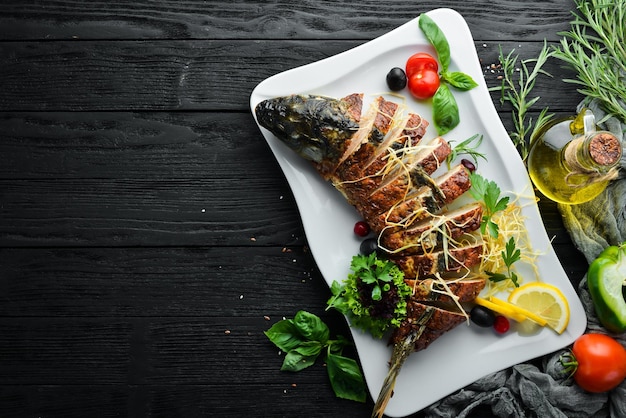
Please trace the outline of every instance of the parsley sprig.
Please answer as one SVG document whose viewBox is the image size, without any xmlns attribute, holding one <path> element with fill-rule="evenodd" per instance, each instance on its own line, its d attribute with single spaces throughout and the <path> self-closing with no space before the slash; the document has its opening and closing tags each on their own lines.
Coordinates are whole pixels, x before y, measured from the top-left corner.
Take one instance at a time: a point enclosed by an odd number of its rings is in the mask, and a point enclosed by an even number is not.
<svg viewBox="0 0 626 418">
<path fill-rule="evenodd" d="M 281 371 L 297 372 L 314 365 L 320 354 L 325 353 L 325 362 L 331 385 L 337 397 L 365 403 L 367 396 L 363 376 L 358 364 L 355 360 L 342 355 L 343 349 L 351 343 L 345 338 L 339 335 L 336 339 L 329 339 L 329 327 L 317 316 L 303 310 L 297 312 L 293 319 L 284 319 L 274 324 L 265 334 L 279 349 L 286 353 L 282 366 Z"/>
<path fill-rule="evenodd" d="M 499 187 L 494 181 L 488 180 L 473 171 L 470 175 L 471 186 L 470 193 L 475 199 L 483 203 L 485 209 L 481 225 L 481 233 L 484 234 L 487 232 L 493 237 L 497 238 L 499 235 L 499 227 L 492 219 L 494 214 L 507 208 L 509 201 L 509 196 L 501 197 L 501 191 Z"/>
<path fill-rule="evenodd" d="M 375 253 L 371 253 L 368 257 L 354 257 L 351 267 L 354 273 L 359 277 L 362 282 L 372 286 L 371 299 L 374 301 L 381 301 L 383 292 L 388 292 L 391 288 L 393 281 L 393 275 L 395 272 L 394 264 L 380 261 L 376 262 L 375 257 Z"/>
<path fill-rule="evenodd" d="M 501 273 L 496 273 L 485 271 L 491 281 L 496 282 L 500 282 L 506 280 L 511 280 L 515 287 L 519 287 L 519 282 L 517 274 L 512 269 L 513 264 L 521 259 L 521 253 L 520 249 L 516 247 L 516 243 L 514 237 L 511 237 L 505 246 L 505 249 L 501 253 L 502 258 L 507 268 L 507 274 Z"/>
</svg>

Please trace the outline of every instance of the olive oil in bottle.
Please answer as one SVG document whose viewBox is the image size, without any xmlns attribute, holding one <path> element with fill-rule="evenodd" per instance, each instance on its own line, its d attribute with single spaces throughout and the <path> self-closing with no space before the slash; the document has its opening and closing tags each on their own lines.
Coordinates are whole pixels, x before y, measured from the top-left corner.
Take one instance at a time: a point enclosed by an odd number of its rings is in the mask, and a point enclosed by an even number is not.
<svg viewBox="0 0 626 418">
<path fill-rule="evenodd" d="M 560 203 L 571 204 L 578 204 L 586 202 L 598 196 L 617 175 L 618 164 L 622 155 L 622 147 L 617 137 L 606 131 L 596 131 L 594 116 L 591 111 L 584 109 L 577 117 L 554 121 L 545 126 L 532 141 L 527 163 L 530 176 L 537 189 L 548 198 Z"/>
</svg>

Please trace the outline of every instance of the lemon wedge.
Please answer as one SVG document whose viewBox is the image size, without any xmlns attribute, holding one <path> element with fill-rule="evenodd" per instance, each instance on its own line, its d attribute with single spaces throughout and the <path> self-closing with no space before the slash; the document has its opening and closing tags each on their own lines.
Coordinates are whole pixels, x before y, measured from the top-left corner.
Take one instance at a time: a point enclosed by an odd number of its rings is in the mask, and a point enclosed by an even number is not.
<svg viewBox="0 0 626 418">
<path fill-rule="evenodd" d="M 508 298 L 508 302 L 521 308 L 529 312 L 535 316 L 545 321 L 547 325 L 555 331 L 560 334 L 565 330 L 569 322 L 570 314 L 568 301 L 560 290 L 556 287 L 547 283 L 535 282 L 531 282 L 513 290 Z"/>
</svg>

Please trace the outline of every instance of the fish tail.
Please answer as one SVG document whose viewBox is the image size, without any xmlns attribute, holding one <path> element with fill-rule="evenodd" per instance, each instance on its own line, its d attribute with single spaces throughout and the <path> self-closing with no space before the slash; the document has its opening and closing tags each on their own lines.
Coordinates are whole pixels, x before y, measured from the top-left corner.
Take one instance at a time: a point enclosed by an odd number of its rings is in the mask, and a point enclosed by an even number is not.
<svg viewBox="0 0 626 418">
<path fill-rule="evenodd" d="M 393 394 L 393 390 L 395 386 L 396 379 L 404 363 L 411 353 L 415 351 L 415 342 L 420 339 L 426 327 L 426 325 L 431 318 L 434 312 L 433 307 L 428 307 L 422 315 L 418 318 L 417 323 L 418 327 L 409 334 L 401 341 L 394 345 L 390 363 L 390 368 L 385 379 L 372 413 L 371 418 L 382 418 L 387 405 L 390 399 Z"/>
<path fill-rule="evenodd" d="M 393 390 L 395 386 L 396 379 L 405 361 L 413 350 L 413 346 L 412 345 L 403 349 L 401 348 L 406 344 L 402 344 L 398 345 L 395 345 L 391 361 L 391 365 L 375 404 L 371 417 L 374 418 L 382 418 L 387 405 L 393 393 Z"/>
</svg>

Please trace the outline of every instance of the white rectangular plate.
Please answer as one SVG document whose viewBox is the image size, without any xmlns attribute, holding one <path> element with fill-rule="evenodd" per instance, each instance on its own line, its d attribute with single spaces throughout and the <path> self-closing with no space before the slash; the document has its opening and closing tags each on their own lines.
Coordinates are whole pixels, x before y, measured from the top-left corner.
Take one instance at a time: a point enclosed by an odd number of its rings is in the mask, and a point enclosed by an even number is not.
<svg viewBox="0 0 626 418">
<path fill-rule="evenodd" d="M 460 125 L 446 135 L 446 139 L 459 142 L 477 133 L 485 136 L 479 150 L 487 156 L 488 162 L 479 161 L 479 172 L 486 178 L 496 181 L 504 193 L 524 196 L 520 199 L 529 236 L 535 250 L 541 253 L 536 263 L 541 280 L 558 286 L 569 301 L 571 314 L 569 326 L 561 336 L 546 327 L 535 335 L 523 336 L 513 331 L 501 336 L 488 329 L 461 325 L 438 339 L 428 349 L 409 356 L 397 380 L 394 393 L 385 413 L 393 417 L 405 416 L 420 410 L 447 395 L 488 374 L 565 347 L 585 331 L 586 317 L 578 297 L 554 252 L 540 217 L 526 169 L 500 120 L 487 89 L 472 37 L 467 24 L 460 14 L 450 9 L 438 9 L 427 13 L 438 25 L 447 37 L 451 50 L 451 71 L 461 71 L 470 75 L 480 85 L 468 92 L 453 91 L 460 110 Z M 420 30 L 417 17 L 396 29 L 367 43 L 335 56 L 278 74 L 261 82 L 252 93 L 250 103 L 252 111 L 260 101 L 273 97 L 294 94 L 316 94 L 339 98 L 352 93 L 364 93 L 368 98 L 389 92 L 384 78 L 392 67 L 404 67 L 407 57 L 419 51 L 436 53 Z M 303 159 L 285 146 L 267 130 L 261 129 L 288 181 L 295 197 L 312 253 L 321 272 L 329 285 L 335 280 L 340 281 L 347 277 L 352 256 L 358 254 L 360 241 L 352 232 L 353 225 L 360 218 L 353 207 Z M 377 340 L 357 330 L 351 330 L 371 395 L 376 399 L 388 369 L 391 349 L 384 340 Z M 408 108 L 432 122 L 432 112 L 429 102 L 421 103 L 405 95 Z M 425 138 L 430 139 L 437 135 L 431 123 Z"/>
</svg>

